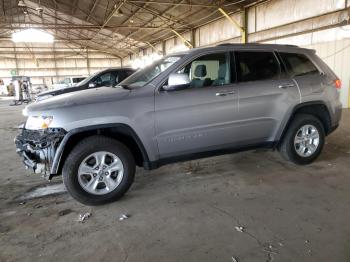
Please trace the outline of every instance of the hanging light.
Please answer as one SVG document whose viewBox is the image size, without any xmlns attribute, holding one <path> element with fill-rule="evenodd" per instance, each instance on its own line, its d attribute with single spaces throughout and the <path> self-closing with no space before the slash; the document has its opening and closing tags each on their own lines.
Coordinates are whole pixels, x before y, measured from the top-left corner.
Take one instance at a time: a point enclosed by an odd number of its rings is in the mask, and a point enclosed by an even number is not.
<svg viewBox="0 0 350 262">
<path fill-rule="evenodd" d="M 55 40 L 54 39 L 53 35 L 47 33 L 36 29 L 34 29 L 30 28 L 32 29 L 27 29 L 22 31 L 16 32 L 12 34 L 12 41 L 15 42 L 34 42 L 47 43 L 51 43 Z"/>
<path fill-rule="evenodd" d="M 120 10 L 119 10 L 112 15 L 115 17 L 123 17 L 124 15 L 124 13 Z"/>
<path fill-rule="evenodd" d="M 18 3 L 18 7 L 26 7 L 26 6 L 23 0 L 19 0 Z"/>
</svg>

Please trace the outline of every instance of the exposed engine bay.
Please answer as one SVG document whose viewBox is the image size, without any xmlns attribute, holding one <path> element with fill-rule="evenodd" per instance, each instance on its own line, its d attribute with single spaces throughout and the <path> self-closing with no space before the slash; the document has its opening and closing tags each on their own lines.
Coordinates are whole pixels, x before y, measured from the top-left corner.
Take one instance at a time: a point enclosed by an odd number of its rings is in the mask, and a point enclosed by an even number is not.
<svg viewBox="0 0 350 262">
<path fill-rule="evenodd" d="M 31 168 L 35 174 L 42 174 L 46 177 L 49 178 L 53 159 L 55 155 L 57 148 L 59 144 L 62 140 L 66 133 L 65 129 L 57 128 L 48 128 L 50 129 L 39 130 L 35 130 L 21 129 L 21 133 L 15 138 L 16 151 L 23 159 L 26 168 Z"/>
</svg>

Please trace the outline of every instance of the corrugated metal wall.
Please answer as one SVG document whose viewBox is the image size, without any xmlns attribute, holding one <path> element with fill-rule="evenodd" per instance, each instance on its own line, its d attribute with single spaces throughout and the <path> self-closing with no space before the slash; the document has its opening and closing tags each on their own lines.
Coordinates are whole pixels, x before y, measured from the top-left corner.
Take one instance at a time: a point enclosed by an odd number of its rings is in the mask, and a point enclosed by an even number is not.
<svg viewBox="0 0 350 262">
<path fill-rule="evenodd" d="M 68 76 L 86 76 L 99 70 L 110 67 L 121 67 L 121 60 L 118 58 L 107 54 L 91 51 L 81 53 L 81 50 L 72 50 L 63 44 L 61 43 L 55 43 L 55 48 L 58 48 L 64 51 L 55 51 L 53 44 L 40 44 L 41 50 L 36 52 L 30 51 L 31 46 L 26 47 L 22 44 L 15 44 L 9 41 L 1 41 L 0 66 L 0 78 L 4 79 L 9 79 L 11 76 L 11 70 L 16 70 L 18 75 L 31 77 L 31 82 L 35 85 L 45 84 L 49 85 L 58 81 Z"/>
</svg>

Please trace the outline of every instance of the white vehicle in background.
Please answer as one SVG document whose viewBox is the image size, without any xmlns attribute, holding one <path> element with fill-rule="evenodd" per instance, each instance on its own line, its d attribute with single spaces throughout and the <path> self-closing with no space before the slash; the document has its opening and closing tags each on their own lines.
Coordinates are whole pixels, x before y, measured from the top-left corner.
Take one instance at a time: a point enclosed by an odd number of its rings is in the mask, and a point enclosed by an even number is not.
<svg viewBox="0 0 350 262">
<path fill-rule="evenodd" d="M 74 86 L 86 78 L 87 77 L 80 76 L 76 76 L 78 77 L 68 77 L 62 80 L 57 83 L 52 85 L 51 88 L 52 89 L 57 90 L 55 89 L 60 89 Z"/>
</svg>

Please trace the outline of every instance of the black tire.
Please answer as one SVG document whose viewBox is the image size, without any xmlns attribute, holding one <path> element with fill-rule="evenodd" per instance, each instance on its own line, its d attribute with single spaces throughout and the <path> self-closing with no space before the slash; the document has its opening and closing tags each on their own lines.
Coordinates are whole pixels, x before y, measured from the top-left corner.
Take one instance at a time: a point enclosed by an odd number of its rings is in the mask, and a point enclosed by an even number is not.
<svg viewBox="0 0 350 262">
<path fill-rule="evenodd" d="M 292 121 L 288 127 L 288 129 L 283 138 L 279 146 L 279 150 L 282 156 L 287 160 L 299 165 L 306 165 L 312 163 L 320 154 L 324 145 L 325 139 L 325 133 L 323 125 L 320 120 L 312 115 L 306 114 L 297 114 Z M 319 134 L 319 143 L 317 148 L 315 152 L 309 156 L 305 157 L 300 156 L 297 152 L 294 145 L 294 139 L 299 129 L 305 125 L 310 125 L 314 126 L 317 130 Z"/>
<path fill-rule="evenodd" d="M 122 197 L 127 192 L 134 180 L 135 171 L 136 167 L 134 157 L 126 146 L 116 140 L 102 136 L 91 136 L 80 141 L 72 150 L 65 161 L 62 172 L 63 174 L 63 181 L 68 191 L 72 197 L 81 203 L 87 205 L 99 205 L 115 201 Z M 122 162 L 124 170 L 124 175 L 119 185 L 112 191 L 103 195 L 94 195 L 84 190 L 78 181 L 78 169 L 82 161 L 91 154 L 99 151 L 106 151 L 115 154 Z"/>
</svg>

